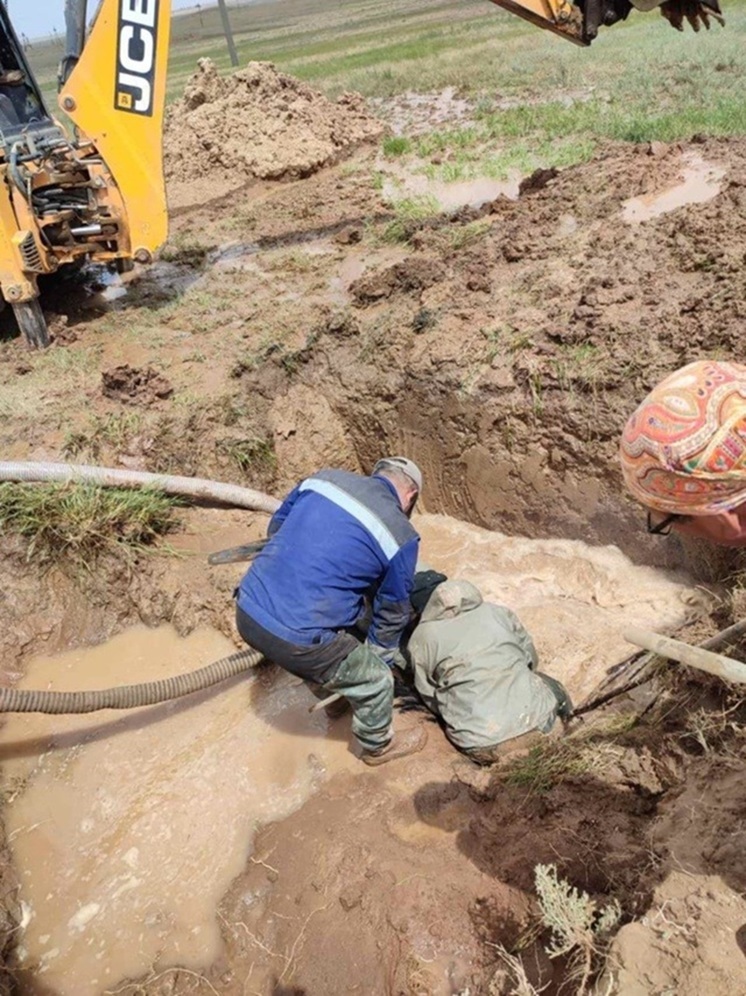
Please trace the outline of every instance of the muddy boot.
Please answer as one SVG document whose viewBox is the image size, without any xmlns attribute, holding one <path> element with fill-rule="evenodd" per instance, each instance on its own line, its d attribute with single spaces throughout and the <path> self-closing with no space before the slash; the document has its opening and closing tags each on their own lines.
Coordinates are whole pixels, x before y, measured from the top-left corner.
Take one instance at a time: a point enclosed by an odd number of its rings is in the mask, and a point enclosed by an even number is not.
<svg viewBox="0 0 746 996">
<path fill-rule="evenodd" d="M 484 766 L 496 764 L 508 757 L 521 751 L 527 751 L 543 742 L 546 742 L 547 735 L 535 731 L 531 731 L 495 745 L 481 748 L 468 748 L 462 749 L 462 753 L 477 765 Z"/>
<path fill-rule="evenodd" d="M 418 752 L 423 749 L 427 741 L 427 731 L 423 728 L 415 728 L 406 731 L 395 733 L 390 742 L 382 747 L 372 751 L 364 750 L 362 754 L 362 761 L 371 766 L 377 766 Z"/>
</svg>

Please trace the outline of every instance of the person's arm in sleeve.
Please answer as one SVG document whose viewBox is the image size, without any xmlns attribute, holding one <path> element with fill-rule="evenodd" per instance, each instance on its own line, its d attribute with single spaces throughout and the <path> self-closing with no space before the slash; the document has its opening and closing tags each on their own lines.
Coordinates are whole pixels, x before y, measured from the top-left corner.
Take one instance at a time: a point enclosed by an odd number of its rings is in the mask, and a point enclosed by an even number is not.
<svg viewBox="0 0 746 996">
<path fill-rule="evenodd" d="M 516 614 L 511 610 L 505 607 L 494 607 L 497 609 L 496 616 L 499 620 L 501 612 L 504 614 L 503 621 L 507 622 L 514 635 L 516 641 L 526 656 L 526 662 L 530 670 L 535 671 L 539 664 L 538 654 L 535 645 L 531 636 L 525 628 Z"/>
<path fill-rule="evenodd" d="M 280 506 L 270 519 L 267 529 L 267 537 L 271 538 L 278 532 L 296 501 L 299 496 L 302 481 L 296 487 L 291 490 L 285 498 Z"/>
<path fill-rule="evenodd" d="M 411 611 L 410 598 L 417 561 L 419 538 L 414 538 L 402 547 L 391 560 L 375 596 L 372 621 L 368 633 L 367 642 L 388 664 L 393 664 L 402 634 L 410 618 Z"/>
</svg>

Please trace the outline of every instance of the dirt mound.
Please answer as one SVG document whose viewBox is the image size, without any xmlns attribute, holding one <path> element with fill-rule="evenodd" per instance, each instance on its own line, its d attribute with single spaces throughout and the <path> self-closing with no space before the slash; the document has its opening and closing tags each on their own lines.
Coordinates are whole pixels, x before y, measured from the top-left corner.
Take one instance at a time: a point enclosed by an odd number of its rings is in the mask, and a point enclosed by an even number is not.
<svg viewBox="0 0 746 996">
<path fill-rule="evenodd" d="M 148 405 L 169 397 L 173 394 L 174 389 L 169 380 L 150 367 L 141 369 L 124 364 L 102 373 L 102 392 L 105 397 L 125 403 Z"/>
<path fill-rule="evenodd" d="M 248 179 L 287 179 L 307 176 L 363 143 L 381 136 L 384 126 L 367 112 L 363 98 L 355 93 L 343 94 L 335 104 L 305 84 L 277 70 L 271 63 L 251 62 L 244 68 L 223 78 L 210 59 L 202 59 L 196 72 L 187 85 L 183 98 L 169 110 L 166 123 L 164 148 L 166 177 L 169 182 L 191 181 L 205 176 L 219 181 L 230 179 L 240 183 Z"/>
</svg>

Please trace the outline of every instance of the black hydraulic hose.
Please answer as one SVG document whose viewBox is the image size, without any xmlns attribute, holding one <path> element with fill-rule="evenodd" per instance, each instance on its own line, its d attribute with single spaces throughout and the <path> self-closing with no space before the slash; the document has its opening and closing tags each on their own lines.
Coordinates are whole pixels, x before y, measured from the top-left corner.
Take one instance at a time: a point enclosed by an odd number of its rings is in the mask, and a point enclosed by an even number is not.
<svg viewBox="0 0 746 996">
<path fill-rule="evenodd" d="M 9 172 L 14 183 L 24 198 L 29 199 L 29 192 L 18 167 L 19 156 L 18 154 L 19 142 L 15 142 L 11 147 L 9 163 Z"/>
<path fill-rule="evenodd" d="M 160 703 L 189 695 L 220 683 L 234 676 L 256 667 L 262 659 L 262 654 L 251 648 L 247 648 L 192 672 L 156 681 L 97 690 L 60 692 L 45 690 L 6 688 L 0 689 L 0 712 L 62 714 L 83 714 L 105 709 L 131 709 Z"/>
</svg>

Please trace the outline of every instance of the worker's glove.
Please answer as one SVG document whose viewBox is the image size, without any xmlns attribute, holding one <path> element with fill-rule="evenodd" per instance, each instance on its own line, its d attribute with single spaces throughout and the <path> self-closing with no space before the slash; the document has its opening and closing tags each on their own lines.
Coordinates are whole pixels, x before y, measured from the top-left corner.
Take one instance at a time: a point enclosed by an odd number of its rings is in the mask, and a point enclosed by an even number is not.
<svg viewBox="0 0 746 996">
<path fill-rule="evenodd" d="M 537 675 L 547 684 L 554 695 L 557 702 L 556 714 L 561 720 L 566 721 L 572 717 L 574 709 L 569 694 L 562 684 L 557 679 L 537 671 Z"/>
<path fill-rule="evenodd" d="M 723 26 L 725 22 L 717 0 L 707 0 L 707 2 L 700 2 L 700 0 L 666 0 L 659 8 L 662 15 L 675 28 L 680 31 L 684 30 L 684 18 L 688 21 L 694 31 L 699 32 L 701 24 L 709 31 L 711 17 Z"/>
</svg>

